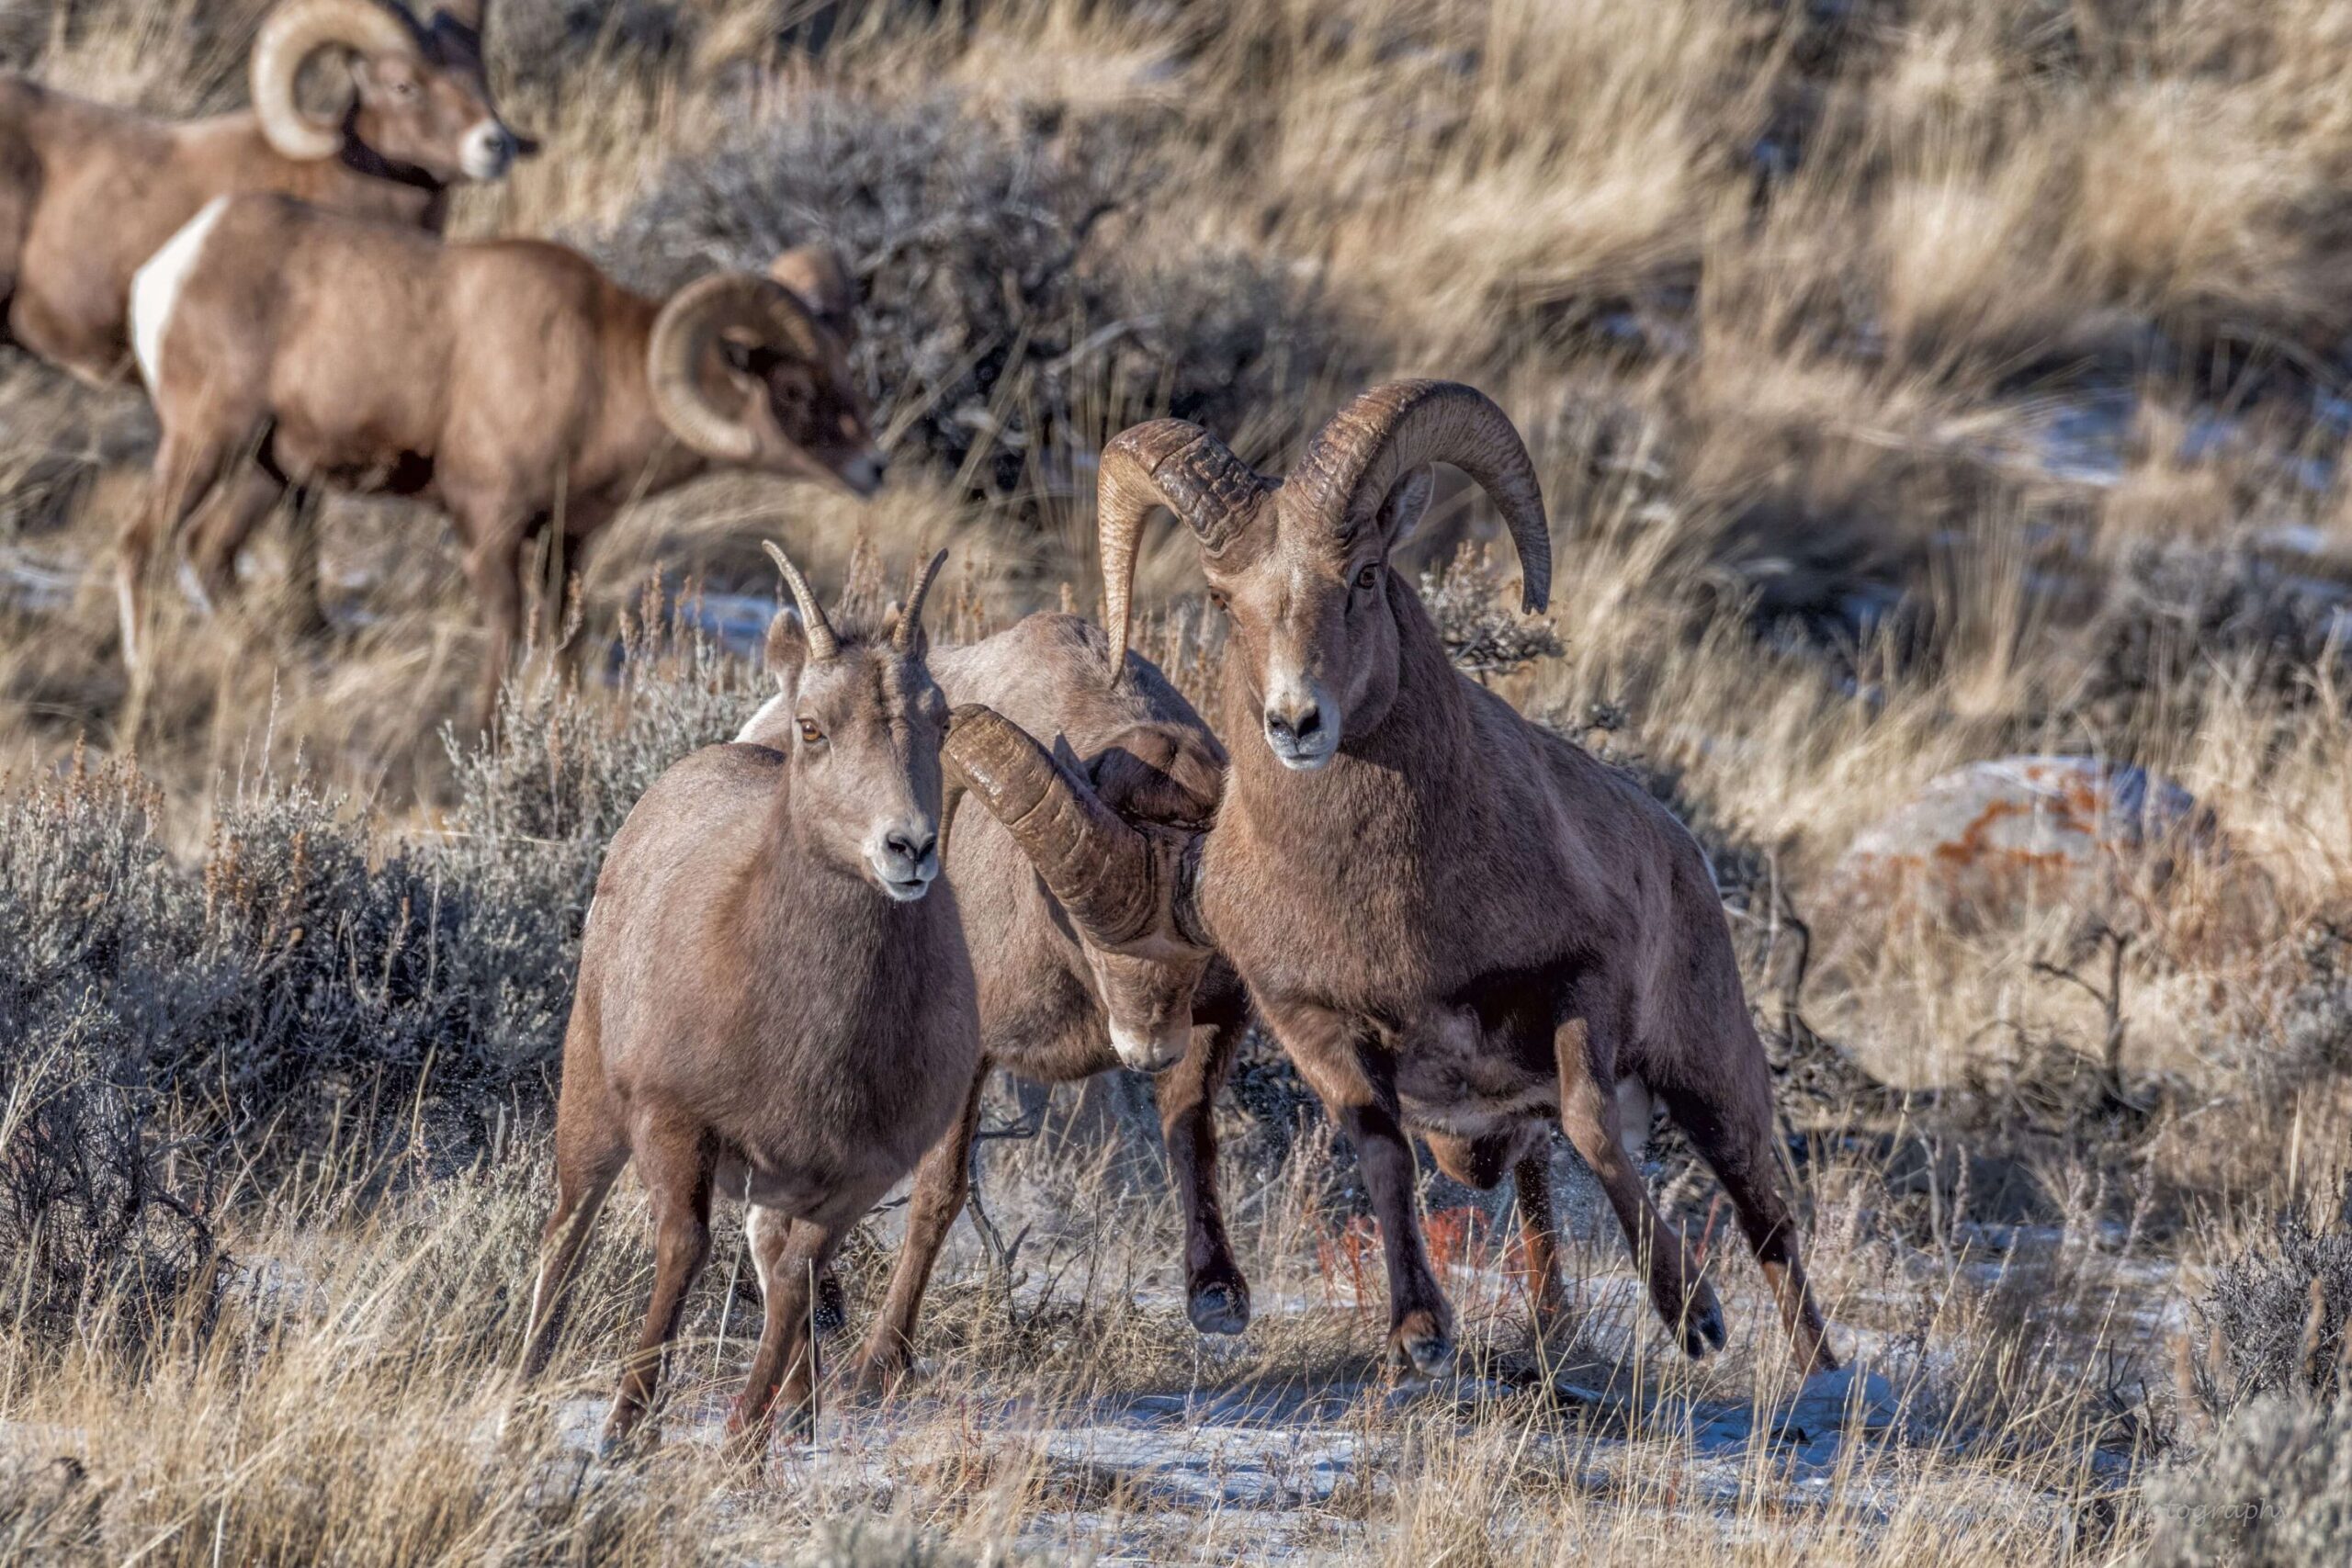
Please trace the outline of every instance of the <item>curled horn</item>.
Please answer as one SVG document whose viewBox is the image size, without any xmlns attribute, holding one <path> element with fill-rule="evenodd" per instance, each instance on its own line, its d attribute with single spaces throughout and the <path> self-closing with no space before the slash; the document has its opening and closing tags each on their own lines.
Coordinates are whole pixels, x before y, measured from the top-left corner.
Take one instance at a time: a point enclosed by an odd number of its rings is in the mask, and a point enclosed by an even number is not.
<svg viewBox="0 0 2352 1568">
<path fill-rule="evenodd" d="M 726 272 L 706 276 L 678 291 L 663 307 L 652 329 L 648 350 L 650 389 L 659 417 L 681 442 L 706 457 L 720 462 L 749 463 L 759 454 L 760 437 L 740 414 L 718 407 L 705 391 L 702 374 L 707 354 L 722 335 L 733 330 L 748 333 L 763 346 L 820 364 L 827 358 L 819 330 L 806 308 L 781 284 L 752 273 Z"/>
<path fill-rule="evenodd" d="M 891 638 L 894 650 L 903 653 L 918 649 L 922 642 L 921 618 L 928 593 L 947 558 L 948 550 L 942 548 L 916 573 L 904 607 L 900 612 Z"/>
<path fill-rule="evenodd" d="M 1336 527 L 1346 526 L 1360 499 L 1377 506 L 1402 478 L 1430 463 L 1450 463 L 1474 479 L 1498 506 L 1516 547 L 1522 571 L 1522 606 L 1530 613 L 1548 604 L 1552 563 L 1548 526 L 1538 479 L 1521 439 L 1505 412 L 1482 392 L 1461 383 L 1407 379 L 1377 386 L 1351 400 L 1315 436 L 1284 487 L 1304 493 L 1310 506 Z"/>
<path fill-rule="evenodd" d="M 836 657 L 840 647 L 836 636 L 806 579 L 779 546 L 771 541 L 763 543 L 792 592 L 808 640 L 810 663 L 827 662 Z"/>
<path fill-rule="evenodd" d="M 419 52 L 418 38 L 408 20 L 371 0 L 287 0 L 269 14 L 256 36 L 249 59 L 249 80 L 254 109 L 266 141 L 282 156 L 303 161 L 320 161 L 339 152 L 343 143 L 340 109 L 332 119 L 317 119 L 303 111 L 297 97 L 297 82 L 311 57 L 328 48 L 343 48 L 365 55 Z"/>
<path fill-rule="evenodd" d="M 1134 575 L 1142 524 L 1155 506 L 1165 505 L 1191 528 L 1206 552 L 1217 554 L 1245 527 L 1270 485 L 1214 436 L 1193 423 L 1168 418 L 1130 427 L 1104 448 L 1099 472 L 1098 536 L 1105 598 L 1104 623 L 1111 638 L 1111 660 L 1114 682 L 1124 673 Z"/>
<path fill-rule="evenodd" d="M 983 705 L 966 705 L 956 708 L 941 759 L 951 786 L 975 796 L 1012 836 L 1048 889 L 1091 943 L 1108 949 L 1135 942 L 1154 931 L 1166 889 L 1162 858 L 1150 840 L 1108 807 L 1087 784 L 1019 728 Z"/>
</svg>

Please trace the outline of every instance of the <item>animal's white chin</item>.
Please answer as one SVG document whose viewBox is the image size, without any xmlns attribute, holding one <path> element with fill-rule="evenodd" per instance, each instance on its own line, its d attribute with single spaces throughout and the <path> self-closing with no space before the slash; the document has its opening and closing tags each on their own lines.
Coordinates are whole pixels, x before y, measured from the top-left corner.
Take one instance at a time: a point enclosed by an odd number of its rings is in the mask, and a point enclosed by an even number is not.
<svg viewBox="0 0 2352 1568">
<path fill-rule="evenodd" d="M 486 121 L 468 133 L 462 145 L 460 165 L 469 178 L 480 181 L 494 180 L 505 174 L 513 160 L 513 141 L 497 124 Z"/>
<path fill-rule="evenodd" d="M 1311 752 L 1288 752 L 1270 747 L 1282 765 L 1292 771 L 1311 772 L 1320 770 L 1332 760 L 1337 752 L 1329 750 Z"/>
<path fill-rule="evenodd" d="M 1173 1065 L 1184 1054 L 1182 1045 L 1174 1041 L 1161 1042 L 1148 1035 L 1123 1029 L 1114 1025 L 1110 1032 L 1114 1050 L 1123 1066 L 1136 1071 L 1159 1072 Z"/>
<path fill-rule="evenodd" d="M 901 903 L 910 903 L 922 899 L 928 892 L 933 879 L 927 877 L 910 880 L 897 880 L 882 876 L 877 873 L 875 879 L 883 891 L 893 900 Z"/>
</svg>

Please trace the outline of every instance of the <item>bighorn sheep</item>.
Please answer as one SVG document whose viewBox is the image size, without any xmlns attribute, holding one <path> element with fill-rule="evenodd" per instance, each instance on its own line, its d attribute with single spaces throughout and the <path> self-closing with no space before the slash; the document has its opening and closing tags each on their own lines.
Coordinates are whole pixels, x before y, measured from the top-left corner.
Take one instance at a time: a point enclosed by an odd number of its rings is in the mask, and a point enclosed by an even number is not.
<svg viewBox="0 0 2352 1568">
<path fill-rule="evenodd" d="M 445 3 L 422 20 L 378 0 L 285 0 L 266 19 L 250 51 L 251 109 L 181 124 L 74 98 L 20 79 L 0 78 L 0 335 L 95 382 L 119 379 L 130 369 L 126 311 L 133 273 L 210 201 L 236 192 L 278 191 L 327 206 L 438 232 L 451 184 L 497 178 L 536 145 L 502 122 L 485 79 L 481 47 L 484 0 Z M 312 118 L 297 102 L 296 83 L 310 60 L 333 51 L 351 56 L 351 100 L 334 122 Z"/>
<path fill-rule="evenodd" d="M 1135 820 L 1199 829 L 1215 815 L 1226 755 L 1191 705 L 1149 661 L 1129 653 L 1123 680 L 1114 680 L 1104 633 L 1077 616 L 1040 613 L 973 645 L 932 650 L 927 663 L 960 717 L 946 749 L 951 820 L 945 859 L 977 972 L 983 1059 L 959 1119 L 919 1167 L 907 1234 L 886 1303 L 857 1358 L 855 1382 L 885 1388 L 907 1368 L 921 1302 L 944 1240 L 968 1196 L 968 1164 L 982 1085 L 991 1066 L 1042 1084 L 1074 1082 L 1121 1066 L 1156 1073 L 1159 1113 L 1184 1220 L 1188 1316 L 1203 1333 L 1238 1334 L 1248 1322 L 1250 1298 L 1217 1209 L 1213 1104 L 1250 1016 L 1238 977 L 1204 947 L 1137 948 L 1133 932 L 1118 931 L 1116 953 L 1091 940 L 1104 900 L 1137 891 L 1103 886 L 1096 842 L 1102 826 L 1080 812 L 1024 809 L 1034 798 L 1008 798 L 994 772 L 1010 725 L 1053 741 L 1102 800 Z M 781 746 L 793 724 L 791 623 L 779 615 L 785 642 L 772 660 L 786 688 L 745 726 L 738 740 Z M 985 812 L 953 807 L 964 788 L 974 787 Z"/>
<path fill-rule="evenodd" d="M 133 288 L 133 323 L 162 428 L 150 505 L 125 528 L 119 562 L 125 660 L 137 669 L 149 559 L 216 484 L 250 492 L 256 467 L 269 480 L 435 498 L 454 518 L 490 634 L 478 712 L 487 724 L 521 626 L 525 582 L 540 536 L 558 524 L 575 547 L 585 547 L 624 504 L 724 464 L 828 479 L 862 495 L 878 487 L 884 466 L 836 329 L 848 309 L 842 269 L 821 248 L 786 252 L 765 275 L 727 272 L 703 277 L 662 302 L 624 288 L 575 252 L 546 242 L 514 240 L 454 244 L 266 195 L 234 198 L 200 215 L 141 271 Z M 190 549 L 194 578 L 207 595 L 232 586 L 237 545 L 266 508 L 218 511 Z"/>
<path fill-rule="evenodd" d="M 608 851 L 589 914 L 565 1052 L 555 1144 L 559 1190 L 534 1297 L 525 1370 L 543 1367 L 558 1331 L 565 1286 L 606 1192 L 632 1156 L 651 1194 L 658 1267 L 643 1332 L 625 1365 L 606 1440 L 625 1441 L 649 1410 L 685 1295 L 707 1255 L 713 1194 L 745 1197 L 766 1321 L 729 1430 L 749 1449 L 763 1445 L 780 1375 L 797 1429 L 814 1421 L 816 1346 L 807 1334 L 809 1284 L 850 1227 L 944 1134 L 972 1080 L 979 1045 L 973 976 L 952 892 L 935 884 L 947 704 L 926 667 L 922 604 L 944 553 L 933 557 L 886 632 L 832 626 L 798 572 L 777 553 L 798 611 L 787 632 L 792 720 L 784 749 L 736 743 L 701 750 L 669 769 L 636 805 Z"/>
<path fill-rule="evenodd" d="M 1259 734 L 1236 752 L 1216 820 L 1185 864 L 1158 878 L 1191 926 L 1231 960 L 1278 1040 L 1354 1143 L 1385 1241 L 1394 1356 L 1431 1372 L 1452 1359 L 1451 1311 L 1430 1268 L 1417 1213 L 1408 1126 L 1430 1131 L 1442 1165 L 1487 1185 L 1515 1166 L 1541 1314 L 1560 1301 L 1536 1141 L 1553 1115 L 1607 1192 L 1660 1314 L 1692 1356 L 1724 1341 L 1722 1313 L 1678 1231 L 1661 1223 L 1626 1147 L 1620 1101 L 1658 1098 L 1726 1188 L 1805 1369 L 1835 1366 L 1782 1191 L 1769 1070 L 1750 1021 L 1712 871 L 1690 833 L 1641 788 L 1454 671 L 1414 587 L 1389 562 L 1429 503 L 1436 462 L 1462 468 L 1498 503 L 1519 551 L 1528 609 L 1548 601 L 1549 530 L 1533 467 L 1510 419 L 1481 392 L 1455 383 L 1402 380 L 1362 393 L 1324 425 L 1285 480 L 1265 479 L 1200 427 L 1168 419 L 1134 426 L 1109 444 L 1101 465 L 1099 526 L 1113 651 L 1124 650 L 1139 530 L 1155 506 L 1166 505 L 1195 534 L 1211 593 L 1231 623 L 1221 694 L 1225 735 Z M 1136 867 L 1165 847 L 1136 838 L 1125 852 Z"/>
</svg>

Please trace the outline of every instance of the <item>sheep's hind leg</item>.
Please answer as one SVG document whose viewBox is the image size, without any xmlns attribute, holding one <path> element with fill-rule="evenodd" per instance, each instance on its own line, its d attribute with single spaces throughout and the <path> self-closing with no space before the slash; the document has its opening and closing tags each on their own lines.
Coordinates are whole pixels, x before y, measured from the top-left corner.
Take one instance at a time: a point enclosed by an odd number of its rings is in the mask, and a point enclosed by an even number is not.
<svg viewBox="0 0 2352 1568">
<path fill-rule="evenodd" d="M 650 1117 L 635 1141 L 639 1167 L 651 1198 L 656 1233 L 656 1275 L 645 1321 L 638 1342 L 624 1365 L 615 1405 L 605 1428 L 605 1446 L 609 1452 L 628 1444 L 651 1407 L 662 1378 L 667 1348 L 674 1337 L 687 1294 L 708 1257 L 714 1162 L 705 1130 L 679 1117 Z"/>
<path fill-rule="evenodd" d="M 820 1346 L 808 1317 L 816 1275 L 829 1264 L 852 1224 L 871 1205 L 860 1204 L 820 1220 L 793 1220 L 777 1211 L 755 1206 L 746 1224 L 764 1305 L 763 1330 L 744 1386 L 727 1420 L 729 1448 L 740 1461 L 755 1461 L 763 1455 L 779 1405 L 784 1410 L 788 1440 L 813 1441 L 819 1412 L 817 1388 Z"/>
<path fill-rule="evenodd" d="M 1596 1082 L 1583 1021 L 1573 1020 L 1563 1026 L 1556 1040 L 1563 1128 L 1606 1192 L 1639 1268 L 1643 1269 L 1655 1310 L 1676 1333 L 1685 1352 L 1695 1359 L 1723 1346 L 1726 1338 L 1722 1312 L 1712 1287 L 1702 1276 L 1681 1235 L 1657 1213 L 1640 1174 L 1622 1143 L 1622 1123 L 1615 1094 Z"/>
<path fill-rule="evenodd" d="M 207 615 L 216 615 L 228 608 L 239 593 L 235 562 L 246 540 L 284 493 L 287 487 L 255 461 L 238 465 L 221 479 L 187 529 L 182 566 L 182 586 L 187 596 Z"/>
<path fill-rule="evenodd" d="M 1441 1168 L 1453 1179 L 1482 1191 L 1497 1187 L 1507 1168 L 1512 1177 L 1522 1245 L 1521 1281 L 1529 1299 L 1539 1339 L 1550 1337 L 1566 1313 L 1566 1296 L 1558 1259 L 1557 1235 L 1550 1183 L 1548 1134 L 1539 1124 L 1474 1139 L 1424 1134 L 1424 1140 Z"/>
<path fill-rule="evenodd" d="M 1739 1218 L 1745 1237 L 1774 1297 L 1801 1373 L 1835 1370 L 1838 1363 L 1828 1343 L 1825 1318 L 1810 1289 L 1802 1259 L 1796 1221 L 1778 1179 L 1777 1134 L 1772 1116 L 1770 1085 L 1760 1068 L 1760 1052 L 1754 1055 L 1759 1066 L 1747 1096 L 1728 1097 L 1668 1089 L 1665 1094 L 1668 1111 L 1722 1184 Z"/>
</svg>

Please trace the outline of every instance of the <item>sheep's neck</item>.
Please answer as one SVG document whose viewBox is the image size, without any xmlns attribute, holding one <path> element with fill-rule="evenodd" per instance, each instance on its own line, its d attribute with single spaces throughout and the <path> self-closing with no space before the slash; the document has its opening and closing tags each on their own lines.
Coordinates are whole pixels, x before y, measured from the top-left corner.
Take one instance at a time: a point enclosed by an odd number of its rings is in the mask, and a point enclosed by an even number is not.
<svg viewBox="0 0 2352 1568">
<path fill-rule="evenodd" d="M 811 841 L 794 816 L 789 772 L 781 775 L 766 809 L 759 852 L 746 867 L 741 885 L 739 926 L 747 956 L 799 950 L 808 931 L 827 932 L 826 945 L 838 952 L 844 944 L 867 940 L 877 945 L 885 940 L 888 899 L 860 874 L 833 863 Z"/>
<path fill-rule="evenodd" d="M 345 118 L 342 150 L 335 163 L 342 170 L 373 183 L 398 186 L 413 194 L 409 202 L 421 213 L 429 207 L 436 211 L 446 206 L 446 182 L 423 168 L 393 161 L 379 152 L 373 115 L 364 105 L 355 105 Z"/>
</svg>

